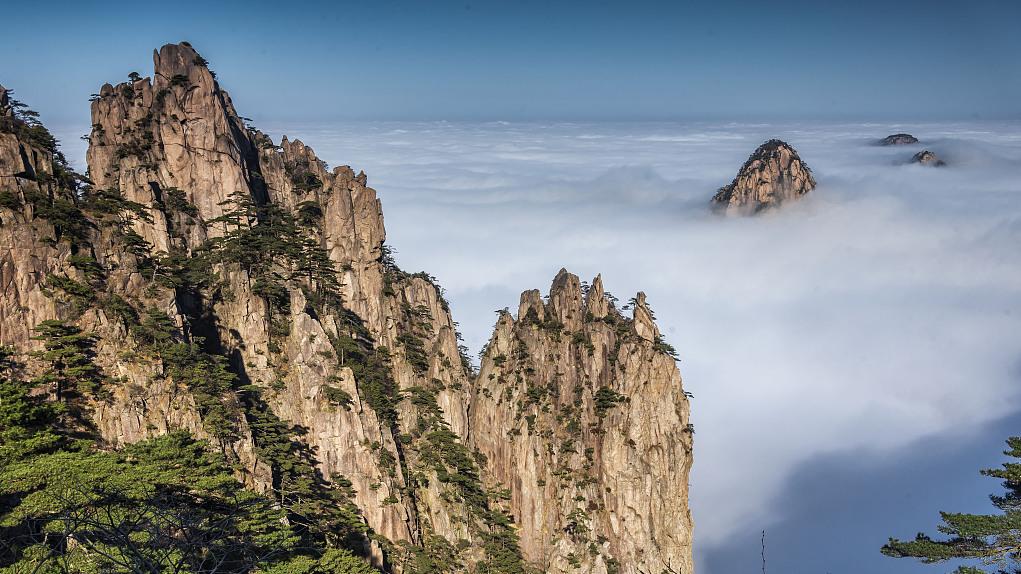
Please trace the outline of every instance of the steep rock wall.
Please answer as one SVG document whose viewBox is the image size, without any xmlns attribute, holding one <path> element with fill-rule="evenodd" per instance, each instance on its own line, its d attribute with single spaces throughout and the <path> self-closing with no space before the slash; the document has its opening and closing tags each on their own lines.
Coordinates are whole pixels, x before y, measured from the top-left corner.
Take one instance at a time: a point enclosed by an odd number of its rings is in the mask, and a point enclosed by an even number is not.
<svg viewBox="0 0 1021 574">
<path fill-rule="evenodd" d="M 692 442 L 688 403 L 670 347 L 663 342 L 642 293 L 632 301 L 633 317 L 623 317 L 605 293 L 599 276 L 584 291 L 577 277 L 562 270 L 553 281 L 546 302 L 536 290 L 523 292 L 516 317 L 502 312 L 485 354 L 470 408 L 471 443 L 485 455 L 492 480 L 510 489 L 512 515 L 520 525 L 522 550 L 527 558 L 547 572 L 692 572 L 691 543 L 692 524 L 687 501 Z"/>
</svg>

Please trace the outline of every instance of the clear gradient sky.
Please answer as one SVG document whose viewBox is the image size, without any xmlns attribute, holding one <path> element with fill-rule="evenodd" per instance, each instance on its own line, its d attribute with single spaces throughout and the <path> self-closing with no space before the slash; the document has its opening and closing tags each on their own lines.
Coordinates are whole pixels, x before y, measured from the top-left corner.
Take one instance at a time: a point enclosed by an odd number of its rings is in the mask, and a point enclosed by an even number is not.
<svg viewBox="0 0 1021 574">
<path fill-rule="evenodd" d="M 1010 0 L 707 1 L 553 2 L 518 0 L 513 2 L 445 1 L 264 2 L 28 1 L 4 2 L 0 80 L 51 122 L 87 122 L 87 99 L 104 81 L 121 81 L 125 69 L 151 73 L 151 50 L 164 43 L 187 40 L 229 77 L 232 96 L 253 119 L 600 119 L 729 118 L 745 120 L 802 117 L 899 119 L 1021 117 L 1021 2 Z"/>
</svg>

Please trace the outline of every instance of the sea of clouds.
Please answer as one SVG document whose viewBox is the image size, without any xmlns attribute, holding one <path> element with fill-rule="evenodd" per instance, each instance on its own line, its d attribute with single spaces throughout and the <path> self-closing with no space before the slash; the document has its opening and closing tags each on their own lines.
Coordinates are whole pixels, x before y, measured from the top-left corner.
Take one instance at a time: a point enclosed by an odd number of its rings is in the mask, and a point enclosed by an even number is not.
<svg viewBox="0 0 1021 574">
<path fill-rule="evenodd" d="M 365 170 L 383 202 L 388 238 L 405 270 L 428 270 L 444 287 L 468 344 L 476 352 L 488 338 L 499 308 L 515 309 L 521 290 L 547 287 L 561 266 L 587 280 L 601 272 L 607 289 L 623 301 L 645 290 L 667 340 L 679 350 L 685 388 L 693 393 L 696 459 L 691 485 L 698 548 L 712 548 L 740 529 L 767 527 L 782 512 L 777 497 L 796 468 L 814 458 L 844 452 L 883 458 L 925 437 L 968 435 L 1021 406 L 1021 123 L 852 124 L 825 122 L 776 124 L 668 123 L 459 123 L 433 122 L 263 126 L 277 139 L 282 132 L 301 139 L 332 165 L 346 164 Z M 761 142 L 773 136 L 790 142 L 814 171 L 819 187 L 802 202 L 756 218 L 723 218 L 709 213 L 707 202 Z M 873 140 L 904 130 L 924 140 L 921 146 L 878 147 Z M 945 169 L 909 165 L 905 162 L 924 146 L 950 163 Z"/>
</svg>

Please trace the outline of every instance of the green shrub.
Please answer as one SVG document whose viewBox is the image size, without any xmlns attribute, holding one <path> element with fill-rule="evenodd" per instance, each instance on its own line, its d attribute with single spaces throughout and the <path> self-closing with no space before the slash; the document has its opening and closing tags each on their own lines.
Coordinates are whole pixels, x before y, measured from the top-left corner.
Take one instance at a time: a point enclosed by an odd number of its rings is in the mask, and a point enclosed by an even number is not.
<svg viewBox="0 0 1021 574">
<path fill-rule="evenodd" d="M 6 191 L 2 191 L 0 194 L 0 207 L 2 207 L 13 210 L 17 210 L 21 209 L 23 205 L 21 200 L 17 193 Z"/>
<path fill-rule="evenodd" d="M 626 397 L 607 387 L 603 386 L 598 389 L 594 396 L 595 410 L 598 417 L 602 418 L 610 409 L 614 408 L 619 404 L 628 401 Z"/>
<path fill-rule="evenodd" d="M 353 403 L 353 397 L 347 392 L 337 387 L 327 385 L 323 387 L 323 394 L 327 401 L 336 406 L 342 407 L 346 410 L 350 410 Z"/>
</svg>

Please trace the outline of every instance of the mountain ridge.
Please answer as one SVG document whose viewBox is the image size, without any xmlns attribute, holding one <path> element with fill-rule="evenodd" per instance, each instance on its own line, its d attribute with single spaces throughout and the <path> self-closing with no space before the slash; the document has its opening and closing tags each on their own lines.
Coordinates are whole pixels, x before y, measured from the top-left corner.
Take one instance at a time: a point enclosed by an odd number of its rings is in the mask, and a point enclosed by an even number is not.
<svg viewBox="0 0 1021 574">
<path fill-rule="evenodd" d="M 691 572 L 687 477 L 691 461 L 691 435 L 679 373 L 656 329 L 642 294 L 636 298 L 632 320 L 621 317 L 595 280 L 582 313 L 580 282 L 564 270 L 555 279 L 547 304 L 535 291 L 530 300 L 562 325 L 529 326 L 519 334 L 535 338 L 535 359 L 562 352 L 543 375 L 520 372 L 524 385 L 555 387 L 558 370 L 599 373 L 597 383 L 571 385 L 583 408 L 575 426 L 599 425 L 605 416 L 643 440 L 612 446 L 612 462 L 595 477 L 583 468 L 577 478 L 587 484 L 570 498 L 493 471 L 508 466 L 483 420 L 487 412 L 502 417 L 508 407 L 489 403 L 490 385 L 472 371 L 441 289 L 431 275 L 400 270 L 386 245 L 381 203 L 363 175 L 344 165 L 330 170 L 303 142 L 282 138 L 279 144 L 241 119 L 207 62 L 187 42 L 154 50 L 154 76 L 102 87 L 92 103 L 87 182 L 81 185 L 36 175 L 68 170 L 54 155 L 12 133 L 0 134 L 3 169 L 21 162 L 20 171 L 0 181 L 0 245 L 7 246 L 0 267 L 0 282 L 7 286 L 0 301 L 0 343 L 27 352 L 40 348 L 33 330 L 46 321 L 65 321 L 96 337 L 96 363 L 112 377 L 103 397 L 85 400 L 97 437 L 114 449 L 182 429 L 211 442 L 246 486 L 270 497 L 296 518 L 312 497 L 324 515 L 308 527 L 310 540 L 329 547 L 338 509 L 355 512 L 369 533 L 344 543 L 380 569 L 397 572 L 519 572 L 537 568 L 562 572 L 636 573 L 646 568 Z M 634 384 L 639 380 L 670 390 L 665 440 L 641 418 L 663 406 Z M 662 515 L 649 518 L 654 527 L 620 525 L 624 506 L 637 505 Z M 622 347 L 635 357 L 633 367 L 606 370 L 602 348 Z M 544 436 L 530 436 L 530 444 L 584 467 L 584 462 Z M 521 401 L 513 413 L 541 418 L 549 404 Z M 616 473 L 634 474 L 633 483 L 618 496 L 606 481 Z M 580 441 L 595 452 L 603 448 L 603 435 L 587 433 Z M 524 515 L 536 503 L 552 509 L 547 518 Z M 537 537 L 561 540 L 552 551 L 537 547 Z M 495 362 L 495 346 L 483 356 L 483 371 Z M 643 485 L 651 479 L 666 490 L 647 490 Z M 605 317 L 616 316 L 612 340 Z M 519 527 L 527 519 L 532 526 L 523 538 Z M 500 496 L 509 479 L 512 499 Z"/>
</svg>

